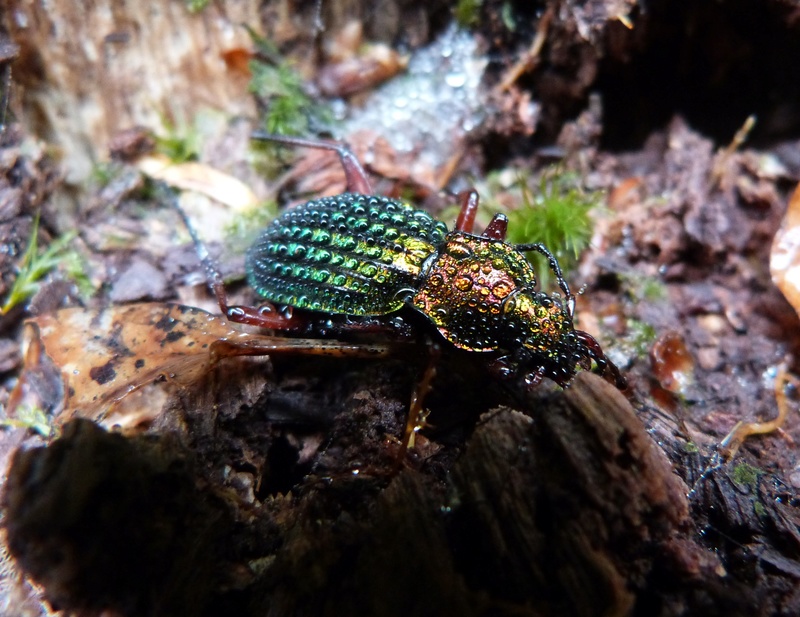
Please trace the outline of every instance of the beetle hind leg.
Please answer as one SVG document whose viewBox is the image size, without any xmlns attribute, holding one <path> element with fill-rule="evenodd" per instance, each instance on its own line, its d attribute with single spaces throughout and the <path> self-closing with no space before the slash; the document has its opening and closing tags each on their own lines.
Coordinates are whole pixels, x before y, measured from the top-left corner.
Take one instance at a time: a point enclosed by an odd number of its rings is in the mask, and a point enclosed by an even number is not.
<svg viewBox="0 0 800 617">
<path fill-rule="evenodd" d="M 333 142 L 318 140 L 306 139 L 298 137 L 270 134 L 259 130 L 251 134 L 252 139 L 260 141 L 269 141 L 286 145 L 332 151 L 338 155 L 345 174 L 347 191 L 364 195 L 373 195 L 371 185 L 362 166 L 354 154 L 346 146 Z"/>
<path fill-rule="evenodd" d="M 397 453 L 395 464 L 395 471 L 399 470 L 403 463 L 409 447 L 413 447 L 413 439 L 417 431 L 424 427 L 427 414 L 424 409 L 423 405 L 426 397 L 432 388 L 432 382 L 436 375 L 436 368 L 441 352 L 439 346 L 435 344 L 430 344 L 428 362 L 420 380 L 416 385 L 412 396 L 403 436 L 400 447 Z"/>
</svg>

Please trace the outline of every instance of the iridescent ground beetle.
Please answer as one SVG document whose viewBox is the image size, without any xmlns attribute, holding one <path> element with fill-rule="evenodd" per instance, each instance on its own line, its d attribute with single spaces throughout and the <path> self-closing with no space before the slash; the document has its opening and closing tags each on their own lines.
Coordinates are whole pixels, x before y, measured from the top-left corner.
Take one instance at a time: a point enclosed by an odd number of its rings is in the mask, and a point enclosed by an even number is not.
<svg viewBox="0 0 800 617">
<path fill-rule="evenodd" d="M 394 199 L 374 195 L 365 172 L 351 151 L 338 143 L 256 133 L 253 139 L 287 145 L 333 151 L 339 156 L 346 178 L 346 194 L 313 200 L 287 211 L 266 227 L 246 254 L 247 281 L 266 302 L 262 307 L 229 306 L 220 274 L 201 241 L 187 223 L 221 309 L 230 321 L 290 333 L 304 333 L 323 330 L 335 336 L 357 331 L 398 331 L 396 316 L 411 310 L 423 315 L 449 344 L 464 351 L 485 354 L 490 371 L 502 379 L 521 379 L 529 389 L 547 377 L 566 388 L 579 367 L 589 370 L 594 360 L 597 372 L 619 388 L 626 387 L 623 377 L 592 336 L 573 327 L 575 301 L 555 256 L 542 244 L 511 245 L 505 242 L 508 218 L 497 213 L 480 236 L 472 232 L 479 202 L 475 189 L 459 194 L 461 208 L 453 232 L 426 212 Z M 546 257 L 564 296 L 537 291 L 537 275 L 523 253 L 536 250 Z M 419 422 L 423 399 L 434 373 L 433 361 L 414 395 L 401 448 L 402 457 Z M 343 344 L 344 355 L 359 355 Z M 331 316 L 343 318 L 334 327 Z"/>
</svg>

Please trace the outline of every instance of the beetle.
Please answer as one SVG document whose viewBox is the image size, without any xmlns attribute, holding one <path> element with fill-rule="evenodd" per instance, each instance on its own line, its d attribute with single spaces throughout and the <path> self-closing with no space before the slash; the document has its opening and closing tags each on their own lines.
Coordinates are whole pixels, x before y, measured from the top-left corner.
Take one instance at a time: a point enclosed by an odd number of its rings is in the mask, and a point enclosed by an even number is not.
<svg viewBox="0 0 800 617">
<path fill-rule="evenodd" d="M 591 335 L 574 327 L 575 299 L 553 254 L 541 243 L 513 245 L 506 242 L 508 217 L 498 212 L 480 235 L 473 230 L 480 197 L 474 189 L 458 194 L 461 208 L 453 231 L 427 213 L 402 201 L 374 194 L 364 170 L 350 149 L 338 143 L 255 132 L 252 139 L 337 153 L 346 178 L 346 194 L 314 199 L 283 213 L 264 229 L 247 252 L 245 263 L 248 283 L 265 302 L 259 307 L 229 306 L 221 275 L 186 217 L 182 213 L 222 312 L 230 321 L 288 333 L 321 333 L 341 336 L 353 332 L 384 330 L 409 336 L 412 331 L 401 316 L 411 310 L 438 331 L 439 340 L 466 352 L 485 355 L 491 372 L 502 379 L 520 379 L 530 389 L 546 377 L 566 388 L 579 368 L 590 369 L 594 360 L 596 371 L 620 389 L 627 387 L 623 376 Z M 563 294 L 539 291 L 535 271 L 523 253 L 534 250 L 545 256 Z M 419 420 L 421 403 L 434 375 L 433 360 L 414 396 L 402 445 L 403 453 Z"/>
</svg>

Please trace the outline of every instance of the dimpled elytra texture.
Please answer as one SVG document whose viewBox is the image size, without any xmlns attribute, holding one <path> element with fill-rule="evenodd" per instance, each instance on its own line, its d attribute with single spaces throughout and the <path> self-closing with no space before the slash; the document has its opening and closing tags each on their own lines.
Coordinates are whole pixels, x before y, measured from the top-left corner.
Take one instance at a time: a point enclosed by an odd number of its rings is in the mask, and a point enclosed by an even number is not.
<svg viewBox="0 0 800 617">
<path fill-rule="evenodd" d="M 454 232 L 448 235 L 446 244 L 442 247 L 424 282 L 412 300 L 412 305 L 430 318 L 445 338 L 457 347 L 472 351 L 486 351 L 532 345 L 531 349 L 534 353 L 547 352 L 547 343 L 557 341 L 572 325 L 569 316 L 556 299 L 534 292 L 536 278 L 532 267 L 525 257 L 511 246 L 501 241 L 483 238 L 460 232 Z M 539 303 L 531 302 L 534 293 Z"/>
<path fill-rule="evenodd" d="M 268 226 L 247 253 L 246 266 L 249 283 L 258 294 L 273 303 L 335 314 L 360 315 L 382 315 L 399 309 L 415 293 L 423 263 L 442 244 L 447 233 L 446 226 L 426 213 L 401 202 L 383 197 L 346 194 L 312 201 L 286 212 Z"/>
</svg>

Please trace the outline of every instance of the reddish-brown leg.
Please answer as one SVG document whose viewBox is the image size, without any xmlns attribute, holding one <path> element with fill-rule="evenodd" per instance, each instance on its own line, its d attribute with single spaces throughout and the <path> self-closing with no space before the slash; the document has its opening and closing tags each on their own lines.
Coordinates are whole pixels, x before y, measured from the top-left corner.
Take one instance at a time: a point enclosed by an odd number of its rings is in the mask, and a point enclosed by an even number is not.
<svg viewBox="0 0 800 617">
<path fill-rule="evenodd" d="M 594 337 L 583 331 L 577 330 L 575 332 L 586 351 L 589 357 L 595 361 L 597 365 L 598 373 L 611 383 L 621 390 L 627 389 L 627 382 L 613 362 L 606 357 L 601 347 Z"/>
<path fill-rule="evenodd" d="M 436 374 L 436 365 L 441 354 L 439 346 L 432 343 L 429 347 L 429 356 L 428 363 L 421 379 L 417 384 L 413 393 L 403 437 L 396 459 L 396 470 L 402 465 L 413 436 L 423 423 L 423 403 L 432 386 L 432 382 Z"/>
<path fill-rule="evenodd" d="M 455 226 L 456 231 L 468 233 L 472 233 L 479 204 L 479 196 L 476 190 L 472 189 L 460 193 L 455 197 L 459 200 L 461 207 Z"/>
<path fill-rule="evenodd" d="M 489 239 L 501 241 L 505 242 L 508 224 L 508 219 L 503 213 L 496 213 L 483 232 L 482 236 Z"/>
<path fill-rule="evenodd" d="M 338 143 L 319 140 L 313 140 L 296 137 L 270 134 L 256 130 L 251 136 L 252 139 L 260 141 L 269 141 L 286 145 L 332 151 L 338 154 L 345 174 L 347 191 L 367 195 L 373 195 L 370 183 L 363 168 L 353 153 L 346 147 Z"/>
<path fill-rule="evenodd" d="M 223 358 L 239 356 L 272 356 L 278 354 L 290 354 L 334 357 L 377 358 L 393 357 L 416 351 L 416 346 L 410 343 L 395 342 L 389 343 L 347 343 L 335 340 L 313 339 L 300 339 L 251 335 L 239 340 L 219 340 L 212 343 L 210 349 L 211 362 L 215 363 Z"/>
<path fill-rule="evenodd" d="M 168 192 L 168 199 L 183 221 L 190 234 L 198 256 L 205 270 L 208 284 L 215 296 L 222 313 L 229 321 L 273 330 L 287 330 L 296 329 L 304 324 L 298 317 L 293 317 L 291 312 L 281 312 L 274 306 L 268 303 L 260 307 L 234 306 L 229 305 L 223 279 L 216 265 L 185 212 L 179 205 L 178 197 L 172 192 Z"/>
</svg>

